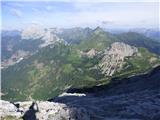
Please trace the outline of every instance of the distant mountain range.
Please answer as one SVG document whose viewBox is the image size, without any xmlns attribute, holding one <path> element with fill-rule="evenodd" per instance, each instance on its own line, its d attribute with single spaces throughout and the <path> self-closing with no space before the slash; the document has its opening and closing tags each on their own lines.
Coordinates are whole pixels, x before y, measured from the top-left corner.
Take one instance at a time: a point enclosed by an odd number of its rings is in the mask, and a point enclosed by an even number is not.
<svg viewBox="0 0 160 120">
<path fill-rule="evenodd" d="M 157 41 L 159 41 L 160 43 L 160 29 L 146 29 L 144 28 L 138 29 L 139 28 L 130 30 L 131 31 L 140 33 L 146 35 L 146 36 L 156 40 Z"/>
<path fill-rule="evenodd" d="M 160 64 L 160 43 L 140 33 L 130 32 L 118 34 L 114 34 L 109 32 L 104 31 L 102 28 L 98 27 L 96 29 L 84 28 L 61 29 L 61 30 L 52 29 L 48 29 L 42 28 L 38 26 L 32 26 L 27 28 L 20 32 L 15 31 L 15 32 L 8 33 L 4 32 L 2 36 L 2 99 L 14 101 L 21 100 L 46 100 L 58 95 L 66 91 L 70 88 L 78 88 L 87 87 L 98 86 L 110 83 L 112 78 L 124 78 L 136 75 L 145 73 L 151 70 Z"/>
<path fill-rule="evenodd" d="M 127 32 L 134 32 L 142 34 L 146 36 L 159 42 L 160 42 L 160 29 L 156 28 L 158 29 L 149 28 L 151 29 L 147 28 L 149 29 L 145 28 L 135 28 L 131 29 L 105 29 L 105 31 L 108 31 L 115 34 L 119 34 Z"/>
</svg>

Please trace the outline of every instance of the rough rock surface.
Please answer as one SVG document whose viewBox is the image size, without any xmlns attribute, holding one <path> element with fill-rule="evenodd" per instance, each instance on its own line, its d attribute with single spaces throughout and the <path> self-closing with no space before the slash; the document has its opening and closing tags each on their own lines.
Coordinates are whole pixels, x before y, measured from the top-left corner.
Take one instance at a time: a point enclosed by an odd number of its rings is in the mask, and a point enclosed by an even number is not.
<svg viewBox="0 0 160 120">
<path fill-rule="evenodd" d="M 110 49 L 105 50 L 104 55 L 104 56 L 99 64 L 99 66 L 103 74 L 105 74 L 107 76 L 112 76 L 116 71 L 121 70 L 122 67 L 124 63 L 124 59 L 127 57 L 134 55 L 138 51 L 136 47 L 133 47 L 129 45 L 119 42 L 116 42 L 112 44 Z"/>
<path fill-rule="evenodd" d="M 2 68 L 6 68 L 7 67 L 15 64 L 18 63 L 25 58 L 28 58 L 26 57 L 30 55 L 28 54 L 32 54 L 28 51 L 20 50 L 17 50 L 10 58 L 3 61 L 2 62 Z"/>
<path fill-rule="evenodd" d="M 87 57 L 92 58 L 98 54 L 98 50 L 97 52 L 96 50 L 92 48 L 91 50 L 90 48 L 90 50 L 86 52 L 82 51 L 79 51 L 80 55 Z"/>
<path fill-rule="evenodd" d="M 89 116 L 90 115 L 84 114 L 85 115 L 81 116 L 83 110 L 74 108 L 75 107 L 70 108 L 68 107 L 64 104 L 52 102 L 44 101 L 36 101 L 38 108 L 38 112 L 34 113 L 35 112 L 31 113 L 30 114 L 31 117 L 33 113 L 34 114 L 35 114 L 37 119 L 40 120 L 68 120 L 72 118 L 72 115 L 76 114 L 80 119 L 83 118 L 85 120 L 87 120 Z M 15 118 L 20 119 L 29 111 L 29 107 L 32 105 L 32 101 L 21 102 L 11 103 L 10 102 L 1 100 L 0 102 L 1 104 L 0 109 L 0 113 L 2 118 L 7 118 L 9 116 L 13 116 Z M 18 104 L 20 105 L 19 109 L 13 104 Z M 30 119 L 28 116 L 28 120 Z M 35 109 L 37 109 L 36 107 Z"/>
<path fill-rule="evenodd" d="M 28 40 L 32 39 L 31 40 L 41 39 L 44 43 L 40 45 L 40 47 L 44 47 L 48 45 L 53 44 L 58 41 L 58 42 L 62 42 L 63 40 L 56 36 L 58 35 L 54 34 L 52 29 L 46 29 L 41 26 L 41 25 L 36 24 L 32 24 L 30 25 L 26 28 L 23 30 L 21 35 L 22 39 Z"/>
<path fill-rule="evenodd" d="M 35 24 L 30 24 L 32 25 L 28 25 L 25 29 L 22 30 L 22 34 L 21 35 L 22 39 L 38 39 L 44 36 L 45 32 L 45 31 L 41 25 Z"/>
</svg>

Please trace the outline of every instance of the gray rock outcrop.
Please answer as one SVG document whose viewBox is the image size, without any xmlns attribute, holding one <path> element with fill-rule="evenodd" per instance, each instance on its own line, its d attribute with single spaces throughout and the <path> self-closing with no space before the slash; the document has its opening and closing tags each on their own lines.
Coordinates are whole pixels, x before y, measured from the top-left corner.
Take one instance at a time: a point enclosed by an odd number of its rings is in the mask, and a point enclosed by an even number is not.
<svg viewBox="0 0 160 120">
<path fill-rule="evenodd" d="M 105 50 L 104 55 L 104 56 L 99 64 L 99 66 L 103 74 L 105 74 L 107 76 L 111 76 L 117 71 L 121 70 L 124 63 L 125 63 L 124 60 L 127 56 L 128 57 L 132 56 L 139 51 L 138 50 L 137 48 L 126 44 L 121 42 L 116 42 L 112 44 L 110 49 L 109 50 L 107 49 Z"/>
</svg>

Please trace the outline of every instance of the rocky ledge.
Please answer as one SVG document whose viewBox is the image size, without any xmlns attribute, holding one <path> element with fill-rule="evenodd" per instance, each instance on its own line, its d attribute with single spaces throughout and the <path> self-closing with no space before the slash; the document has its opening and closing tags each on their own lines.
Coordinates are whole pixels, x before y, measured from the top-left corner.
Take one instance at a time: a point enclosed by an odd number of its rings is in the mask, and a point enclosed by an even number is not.
<svg viewBox="0 0 160 120">
<path fill-rule="evenodd" d="M 81 113 L 84 111 L 82 109 L 78 109 L 74 107 L 67 107 L 67 105 L 60 103 L 45 101 L 41 101 L 31 102 L 33 101 L 17 102 L 13 103 L 6 101 L 1 100 L 0 102 L 1 104 L 0 109 L 1 119 L 4 120 L 22 120 L 20 119 L 29 120 L 65 120 L 72 120 L 73 118 L 72 116 L 76 114 L 76 116 L 80 116 L 77 118 L 81 119 L 86 120 L 89 118 L 89 115 L 86 114 L 87 112 L 85 114 Z M 80 115 L 84 114 L 83 115 L 83 116 Z"/>
</svg>

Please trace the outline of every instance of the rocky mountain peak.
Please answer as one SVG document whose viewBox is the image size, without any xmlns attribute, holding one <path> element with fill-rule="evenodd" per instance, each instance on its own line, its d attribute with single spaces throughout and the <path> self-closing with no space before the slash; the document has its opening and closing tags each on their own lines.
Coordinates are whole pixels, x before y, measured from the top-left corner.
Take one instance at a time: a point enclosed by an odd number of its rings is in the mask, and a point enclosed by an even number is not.
<svg viewBox="0 0 160 120">
<path fill-rule="evenodd" d="M 29 39 L 34 40 L 39 39 L 43 41 L 44 43 L 40 45 L 40 47 L 44 47 L 50 44 L 53 44 L 58 41 L 62 41 L 53 31 L 53 29 L 50 29 L 44 28 L 41 26 L 37 24 L 32 24 L 27 27 L 28 28 L 23 29 L 22 33 L 21 35 L 22 39 L 29 40 Z"/>
<path fill-rule="evenodd" d="M 94 33 L 98 34 L 104 31 L 101 27 L 97 26 L 99 27 L 97 27 L 94 29 Z"/>
<path fill-rule="evenodd" d="M 99 65 L 99 66 L 101 69 L 103 74 L 105 74 L 107 76 L 111 76 L 117 71 L 121 70 L 125 62 L 124 61 L 125 57 L 133 56 L 134 54 L 138 52 L 138 49 L 137 48 L 126 44 L 121 42 L 116 42 L 112 44 L 110 49 L 106 49 L 104 53 L 104 57 L 102 59 Z"/>
<path fill-rule="evenodd" d="M 122 42 L 116 42 L 111 45 L 111 49 L 107 52 L 107 54 L 112 55 L 116 55 L 123 59 L 123 58 L 127 56 L 131 56 L 138 51 L 136 47 L 131 46 Z"/>
<path fill-rule="evenodd" d="M 45 29 L 41 26 L 37 24 L 32 24 L 30 25 L 29 25 L 25 28 L 22 30 L 22 34 L 21 35 L 22 39 L 38 39 L 44 36 L 45 32 Z"/>
</svg>

